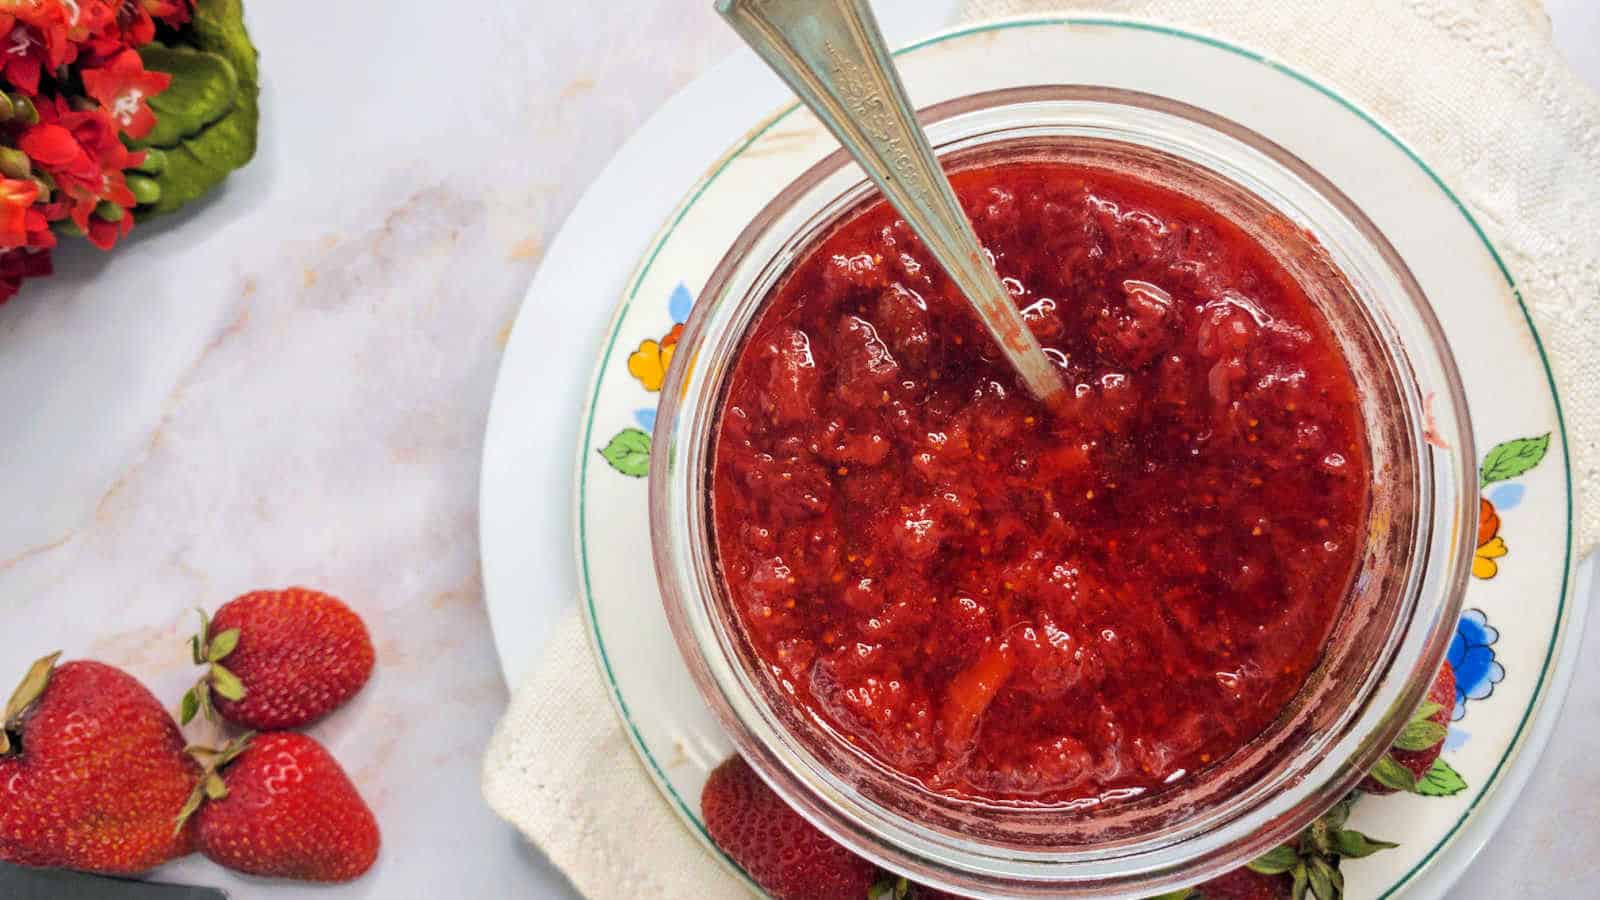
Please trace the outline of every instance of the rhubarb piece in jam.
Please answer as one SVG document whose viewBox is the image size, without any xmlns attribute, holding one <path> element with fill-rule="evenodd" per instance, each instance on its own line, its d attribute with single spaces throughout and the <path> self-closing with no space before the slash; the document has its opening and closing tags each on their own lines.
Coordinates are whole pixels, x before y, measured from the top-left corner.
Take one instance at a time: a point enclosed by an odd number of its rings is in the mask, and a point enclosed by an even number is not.
<svg viewBox="0 0 1600 900">
<path fill-rule="evenodd" d="M 1026 394 L 952 285 L 892 209 L 881 201 L 852 216 L 801 257 L 766 301 L 732 370 L 715 438 L 711 497 L 717 559 L 742 627 L 776 690 L 876 760 L 938 792 L 970 798 L 1086 806 L 1124 800 L 1192 779 L 1257 736 L 1278 716 L 1314 668 L 1345 598 L 1366 531 L 1369 459 L 1353 376 L 1319 312 L 1279 263 L 1240 228 L 1197 201 L 1130 176 L 1063 163 L 1016 162 L 966 170 L 953 176 L 957 193 L 1027 321 L 1071 385 L 1067 403 L 1048 411 Z"/>
</svg>

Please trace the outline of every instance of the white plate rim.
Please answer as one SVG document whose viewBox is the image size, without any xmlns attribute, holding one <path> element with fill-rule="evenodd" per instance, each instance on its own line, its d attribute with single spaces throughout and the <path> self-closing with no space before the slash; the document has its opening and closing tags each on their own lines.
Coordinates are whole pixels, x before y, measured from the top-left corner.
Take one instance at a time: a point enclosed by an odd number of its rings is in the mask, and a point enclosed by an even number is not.
<svg viewBox="0 0 1600 900">
<path fill-rule="evenodd" d="M 1541 361 L 1562 438 L 1566 508 L 1566 536 L 1558 612 L 1533 693 L 1513 737 L 1473 803 L 1423 857 L 1382 895 L 1385 899 L 1405 889 L 1439 896 L 1458 878 L 1503 821 L 1548 740 L 1574 674 L 1577 647 L 1568 634 L 1581 627 L 1588 609 L 1573 591 L 1575 501 L 1565 418 L 1560 396 L 1544 347 L 1520 290 L 1497 249 L 1460 198 L 1415 151 L 1367 111 L 1328 86 L 1261 53 L 1215 37 L 1163 24 L 1116 16 L 1045 15 L 991 20 L 945 30 L 895 51 L 898 55 L 952 39 L 999 29 L 1034 26 L 1122 27 L 1148 31 L 1197 42 L 1266 65 L 1312 88 L 1348 110 L 1402 151 L 1455 206 L 1491 256 L 1518 306 Z M 587 470 L 599 381 L 615 350 L 618 329 L 655 258 L 687 210 L 733 158 L 796 108 L 792 102 L 763 119 L 700 177 L 651 240 L 611 316 L 603 347 L 592 372 L 584 405 L 574 468 L 574 545 L 579 572 L 579 604 L 600 672 L 607 681 L 608 692 L 634 747 L 654 782 L 704 843 L 710 843 L 693 812 L 674 789 L 641 738 L 611 670 L 604 643 L 596 625 L 584 546 L 583 485 Z M 493 626 L 502 619 L 495 607 L 514 600 L 515 591 L 498 590 L 488 574 L 491 540 L 484 528 L 485 586 Z M 492 435 L 497 418 L 512 415 L 502 382 L 497 386 L 489 420 Z M 485 502 L 502 478 L 490 465 L 487 441 L 482 485 Z M 508 644 L 495 628 L 504 666 Z M 536 277 L 524 304 L 540 293 Z M 511 358 L 516 336 L 505 357 Z"/>
</svg>

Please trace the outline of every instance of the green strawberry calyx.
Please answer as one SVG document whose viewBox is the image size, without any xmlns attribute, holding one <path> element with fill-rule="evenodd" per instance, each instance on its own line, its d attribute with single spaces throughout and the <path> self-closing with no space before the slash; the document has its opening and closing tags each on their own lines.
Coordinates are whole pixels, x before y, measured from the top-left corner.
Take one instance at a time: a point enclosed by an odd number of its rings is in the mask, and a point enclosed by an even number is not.
<svg viewBox="0 0 1600 900">
<path fill-rule="evenodd" d="M 1291 900 L 1305 900 L 1308 896 L 1320 900 L 1343 900 L 1344 881 L 1340 866 L 1341 860 L 1361 858 L 1399 845 L 1371 838 L 1360 832 L 1344 828 L 1352 808 L 1361 795 L 1357 792 L 1353 791 L 1294 839 L 1271 850 L 1247 864 L 1247 868 L 1261 875 L 1289 879 Z M 1203 885 L 1169 892 L 1147 900 L 1205 900 L 1206 892 Z"/>
<path fill-rule="evenodd" d="M 870 887 L 867 896 L 869 900 L 904 900 L 911 892 L 912 886 L 907 878 L 889 873 L 883 873 L 882 877 Z"/>
<path fill-rule="evenodd" d="M 1427 700 L 1417 708 L 1393 744 L 1393 749 L 1408 752 L 1420 752 L 1436 746 L 1446 739 L 1448 727 L 1432 720 L 1443 708 L 1440 704 Z M 1415 793 L 1419 791 L 1418 777 L 1390 752 L 1382 757 L 1371 772 L 1372 779 L 1393 790 Z"/>
<path fill-rule="evenodd" d="M 179 716 L 180 723 L 186 725 L 202 712 L 208 721 L 216 722 L 217 717 L 212 698 L 212 693 L 231 701 L 241 700 L 246 694 L 245 686 L 235 673 L 220 664 L 237 646 L 241 631 L 235 627 L 213 635 L 209 618 L 204 610 L 198 610 L 201 622 L 199 633 L 190 638 L 191 653 L 194 664 L 206 666 L 207 671 L 183 697 L 180 705 Z"/>
<path fill-rule="evenodd" d="M 23 715 L 45 692 L 55 665 L 61 654 L 57 651 L 33 662 L 22 681 L 7 701 L 0 723 L 0 757 L 7 756 L 20 752 L 20 738 L 17 734 Z"/>
<path fill-rule="evenodd" d="M 1308 895 L 1320 900 L 1339 900 L 1343 897 L 1344 881 L 1340 868 L 1340 860 L 1366 857 L 1381 850 L 1397 847 L 1395 843 L 1373 839 L 1358 831 L 1344 828 L 1358 795 L 1353 792 L 1302 832 L 1297 840 L 1277 847 L 1248 864 L 1249 869 L 1264 875 L 1283 875 L 1291 878 L 1291 900 L 1304 900 Z"/>
<path fill-rule="evenodd" d="M 180 833 L 189 819 L 206 800 L 220 800 L 228 796 L 228 789 L 221 775 L 222 770 L 248 748 L 256 732 L 246 732 L 219 748 L 197 745 L 190 745 L 184 749 L 203 767 L 201 777 L 176 817 L 174 834 Z"/>
</svg>

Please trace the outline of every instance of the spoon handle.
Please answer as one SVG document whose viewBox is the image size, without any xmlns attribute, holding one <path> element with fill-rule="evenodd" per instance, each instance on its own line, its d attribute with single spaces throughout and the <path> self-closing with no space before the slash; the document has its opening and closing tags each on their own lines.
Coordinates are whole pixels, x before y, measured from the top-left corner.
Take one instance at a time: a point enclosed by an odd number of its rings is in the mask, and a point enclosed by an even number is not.
<svg viewBox="0 0 1600 900">
<path fill-rule="evenodd" d="M 1030 391 L 1040 400 L 1051 401 L 1064 387 L 1059 374 L 1040 347 L 984 253 L 917 120 L 867 0 L 718 0 L 717 10 L 840 141 L 909 224 L 972 305 Z"/>
</svg>

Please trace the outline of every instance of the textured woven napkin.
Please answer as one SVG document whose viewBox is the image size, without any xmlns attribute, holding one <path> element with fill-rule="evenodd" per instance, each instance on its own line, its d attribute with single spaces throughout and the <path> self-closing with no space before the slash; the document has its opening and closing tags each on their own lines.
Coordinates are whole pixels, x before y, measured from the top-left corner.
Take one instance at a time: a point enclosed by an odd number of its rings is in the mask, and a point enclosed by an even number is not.
<svg viewBox="0 0 1600 900">
<path fill-rule="evenodd" d="M 1536 0 L 1326 0 L 1104 0 L 1094 3 L 970 0 L 966 12 L 971 19 L 1050 10 L 1128 14 L 1216 34 L 1253 47 L 1332 84 L 1374 113 L 1420 153 L 1468 205 L 1502 254 L 1533 314 L 1561 386 L 1575 478 L 1588 499 L 1600 492 L 1600 358 L 1590 347 L 1600 339 L 1600 97 L 1581 84 L 1549 43 L 1548 24 Z M 702 850 L 659 795 L 632 751 L 596 671 L 581 623 L 575 612 L 555 633 L 538 667 L 519 688 L 487 752 L 483 787 L 492 809 L 522 830 L 589 897 L 715 900 L 745 896 L 745 889 Z M 1600 501 L 1581 506 L 1580 549 L 1590 548 L 1600 528 Z"/>
</svg>

